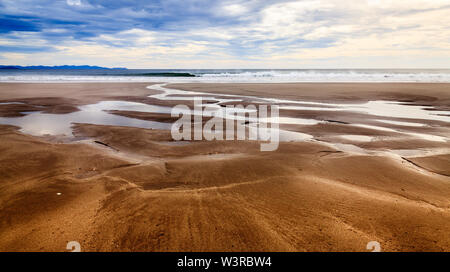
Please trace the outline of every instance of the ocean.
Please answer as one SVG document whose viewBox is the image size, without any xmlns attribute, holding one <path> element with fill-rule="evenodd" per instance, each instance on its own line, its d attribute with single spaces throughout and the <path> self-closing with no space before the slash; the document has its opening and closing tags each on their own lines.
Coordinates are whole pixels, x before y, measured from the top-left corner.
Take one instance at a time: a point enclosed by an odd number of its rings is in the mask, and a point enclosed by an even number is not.
<svg viewBox="0 0 450 272">
<path fill-rule="evenodd" d="M 126 69 L 122 70 L 106 69 L 35 69 L 31 70 L 13 69 L 0 69 L 0 82 L 209 82 L 213 83 L 218 82 L 240 83 L 255 82 L 271 82 L 275 83 L 282 82 L 422 82 L 450 83 L 450 69 Z"/>
</svg>

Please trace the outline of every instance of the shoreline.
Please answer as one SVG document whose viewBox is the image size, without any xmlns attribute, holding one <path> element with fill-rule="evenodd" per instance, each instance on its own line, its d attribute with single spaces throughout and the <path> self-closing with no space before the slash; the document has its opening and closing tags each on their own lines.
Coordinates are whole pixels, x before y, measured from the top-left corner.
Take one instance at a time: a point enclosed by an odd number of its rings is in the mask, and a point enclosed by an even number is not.
<svg viewBox="0 0 450 272">
<path fill-rule="evenodd" d="M 33 81 L 25 80 L 22 81 L 18 80 L 11 81 L 5 80 L 0 80 L 0 84 L 12 84 L 16 83 L 21 84 L 68 84 L 72 83 L 77 84 L 102 83 L 106 84 L 108 83 L 121 84 L 119 83 L 127 84 L 132 83 L 138 84 L 140 83 L 155 84 L 163 82 L 169 84 L 450 84 L 450 81 L 394 81 L 390 82 L 379 80 L 381 81 L 263 81 L 259 80 L 251 81 L 212 81 L 176 81 L 171 78 L 152 78 L 152 80 L 136 81 L 130 81 L 122 80 L 118 81 L 110 80 L 66 80 L 68 81 L 60 80 L 48 80 L 50 81 L 40 80 Z"/>
</svg>

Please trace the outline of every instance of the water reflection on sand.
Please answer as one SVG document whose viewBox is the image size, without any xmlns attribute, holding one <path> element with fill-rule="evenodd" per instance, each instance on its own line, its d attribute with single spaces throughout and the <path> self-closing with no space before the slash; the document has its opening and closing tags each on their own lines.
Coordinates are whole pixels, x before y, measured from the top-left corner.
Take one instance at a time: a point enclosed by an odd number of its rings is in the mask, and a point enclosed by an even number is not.
<svg viewBox="0 0 450 272">
<path fill-rule="evenodd" d="M 140 111 L 143 112 L 159 112 L 170 113 L 170 107 L 155 106 L 139 103 L 120 101 L 103 101 L 98 103 L 79 107 L 80 111 L 66 114 L 54 114 L 39 112 L 26 112 L 24 117 L 0 117 L 0 123 L 17 126 L 21 127 L 22 132 L 33 135 L 61 135 L 72 136 L 72 123 L 86 123 L 100 125 L 125 126 L 132 127 L 162 129 L 170 129 L 170 124 L 158 122 L 135 119 L 107 113 L 106 110 Z"/>
<path fill-rule="evenodd" d="M 232 102 L 239 103 L 250 99 L 259 103 L 274 104 L 280 105 L 280 109 L 299 111 L 316 111 L 357 112 L 373 116 L 372 120 L 381 125 L 365 124 L 348 124 L 350 125 L 385 132 L 397 133 L 403 136 L 413 137 L 430 141 L 445 142 L 449 140 L 448 136 L 426 134 L 406 130 L 409 128 L 426 127 L 425 121 L 450 122 L 450 112 L 444 111 L 437 111 L 428 106 L 420 106 L 394 101 L 372 101 L 356 104 L 345 104 L 303 101 L 245 96 L 207 93 L 178 90 L 164 87 L 167 84 L 158 84 L 147 87 L 162 92 L 148 97 L 164 100 L 175 100 L 190 101 L 197 97 L 210 101 L 205 106 L 210 113 L 222 109 L 223 104 Z M 63 135 L 72 136 L 72 123 L 86 123 L 100 125 L 123 126 L 151 129 L 170 129 L 172 124 L 152 121 L 142 120 L 112 114 L 107 111 L 128 111 L 170 114 L 172 108 L 168 107 L 123 101 L 104 101 L 94 104 L 80 106 L 79 111 L 66 114 L 54 114 L 39 112 L 26 112 L 24 117 L 0 117 L 0 124 L 18 125 L 24 133 L 35 135 Z M 327 122 L 327 121 L 310 118 L 280 117 L 278 123 L 288 125 L 302 125 L 309 126 Z M 308 134 L 280 129 L 281 141 L 299 141 L 310 140 L 314 137 Z M 364 142 L 376 140 L 376 138 L 370 136 L 341 134 L 342 139 L 358 142 Z M 252 125 L 261 122 L 274 122 L 274 118 L 262 119 L 246 118 Z M 379 119 L 379 117 L 400 119 L 403 121 Z M 239 120 L 239 116 L 231 115 L 225 117 Z M 400 129 L 385 126 L 389 125 L 404 126 Z M 7 102 L 2 105 L 22 102 Z M 424 119 L 424 123 L 419 122 Z"/>
</svg>

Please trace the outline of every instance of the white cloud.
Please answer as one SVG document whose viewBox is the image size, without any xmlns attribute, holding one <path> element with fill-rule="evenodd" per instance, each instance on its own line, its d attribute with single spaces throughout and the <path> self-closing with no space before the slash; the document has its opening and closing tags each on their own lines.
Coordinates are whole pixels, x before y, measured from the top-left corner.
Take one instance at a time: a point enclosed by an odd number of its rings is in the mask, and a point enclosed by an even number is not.
<svg viewBox="0 0 450 272">
<path fill-rule="evenodd" d="M 228 5 L 224 5 L 221 12 L 222 14 L 222 12 L 227 15 L 236 16 L 244 14 L 249 10 L 244 6 L 240 4 L 230 4 Z"/>
<path fill-rule="evenodd" d="M 102 34 L 93 38 L 82 40 L 67 39 L 53 46 L 57 52 L 20 54 L 2 54 L 3 59 L 12 64 L 23 62 L 38 64 L 61 64 L 65 63 L 122 66 L 133 68 L 299 68 L 306 66 L 328 68 L 339 66 L 356 67 L 434 67 L 450 67 L 450 4 L 449 0 L 435 0 L 431 1 L 419 0 L 402 1 L 386 0 L 363 0 L 347 2 L 340 0 L 308 0 L 271 4 L 255 11 L 249 2 L 227 1 L 212 13 L 216 15 L 237 16 L 240 24 L 224 25 L 210 25 L 175 31 L 135 28 L 115 33 Z M 39 33 L 27 32 L 7 34 L 0 39 L 0 45 L 9 46 L 28 44 L 44 46 L 52 46 Z M 146 17 L 147 11 L 126 9 L 134 17 Z M 88 4 L 79 0 L 68 0 L 67 4 L 73 6 Z M 43 33 L 61 33 L 62 29 L 45 29 Z"/>
<path fill-rule="evenodd" d="M 66 1 L 67 5 L 72 6 L 80 6 L 82 5 L 81 0 L 68 0 Z"/>
</svg>

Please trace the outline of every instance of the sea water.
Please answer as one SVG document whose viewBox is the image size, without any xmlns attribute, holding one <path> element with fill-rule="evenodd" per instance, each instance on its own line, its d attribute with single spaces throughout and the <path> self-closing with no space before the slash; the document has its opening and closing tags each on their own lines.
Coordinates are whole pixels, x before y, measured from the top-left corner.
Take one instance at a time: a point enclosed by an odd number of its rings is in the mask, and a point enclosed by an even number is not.
<svg viewBox="0 0 450 272">
<path fill-rule="evenodd" d="M 103 69 L 50 69 L 28 70 L 0 69 L 0 82 L 122 82 L 230 82 L 234 83 L 245 82 L 355 82 L 450 82 L 450 69 L 127 69 L 123 70 Z"/>
</svg>

